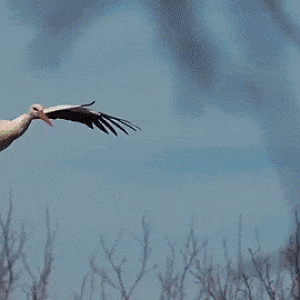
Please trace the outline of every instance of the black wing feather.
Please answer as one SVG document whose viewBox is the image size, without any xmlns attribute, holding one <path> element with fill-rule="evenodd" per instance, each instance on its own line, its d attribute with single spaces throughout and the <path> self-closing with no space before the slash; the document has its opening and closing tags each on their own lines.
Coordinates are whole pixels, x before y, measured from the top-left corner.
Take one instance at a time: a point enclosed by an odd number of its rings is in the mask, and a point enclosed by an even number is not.
<svg viewBox="0 0 300 300">
<path fill-rule="evenodd" d="M 138 126 L 131 123 L 130 121 L 123 119 L 118 118 L 105 114 L 102 113 L 102 116 L 107 119 L 111 121 L 116 121 L 123 124 L 124 125 L 135 131 L 138 129 L 141 130 Z"/>
<path fill-rule="evenodd" d="M 115 123 L 114 119 L 111 118 L 109 119 L 111 123 L 117 127 L 126 134 L 128 135 L 128 132 L 116 122 Z"/>
<path fill-rule="evenodd" d="M 109 133 L 105 127 L 100 123 L 98 119 L 95 119 L 94 122 L 95 125 L 101 130 L 107 134 L 109 134 Z"/>
<path fill-rule="evenodd" d="M 100 119 L 100 120 L 104 125 L 110 129 L 115 136 L 117 136 L 117 133 L 115 129 L 110 125 L 108 121 L 107 121 L 103 118 Z"/>
<path fill-rule="evenodd" d="M 88 126 L 89 128 L 93 129 L 93 124 L 97 126 L 99 129 L 107 134 L 109 134 L 108 128 L 115 136 L 118 136 L 117 132 L 113 126 L 114 126 L 128 135 L 128 132 L 120 125 L 123 125 L 135 131 L 140 128 L 129 121 L 111 116 L 100 112 L 93 111 L 85 107 L 93 105 L 96 102 L 94 101 L 90 103 L 78 106 L 61 109 L 57 109 L 46 113 L 50 119 L 63 119 L 75 122 L 79 122 L 84 124 Z"/>
</svg>

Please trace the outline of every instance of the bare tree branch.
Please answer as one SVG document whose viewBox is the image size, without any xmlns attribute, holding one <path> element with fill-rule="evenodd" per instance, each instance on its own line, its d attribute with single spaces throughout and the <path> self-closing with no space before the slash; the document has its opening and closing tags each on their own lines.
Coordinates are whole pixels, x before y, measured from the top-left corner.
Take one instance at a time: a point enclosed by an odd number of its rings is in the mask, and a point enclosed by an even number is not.
<svg viewBox="0 0 300 300">
<path fill-rule="evenodd" d="M 0 299 L 6 300 L 10 299 L 15 287 L 15 284 L 18 279 L 19 275 L 15 270 L 15 264 L 20 258 L 22 249 L 23 249 L 26 239 L 26 237 L 23 225 L 22 224 L 20 236 L 17 239 L 10 227 L 12 218 L 12 211 L 13 209 L 12 194 L 10 189 L 9 202 L 9 208 L 7 214 L 6 220 L 4 222 L 0 214 L 1 238 L 1 243 L 2 249 L 0 255 Z M 20 243 L 15 250 L 16 239 Z"/>
<path fill-rule="evenodd" d="M 143 234 L 141 239 L 139 239 L 141 246 L 141 266 L 132 284 L 128 286 L 126 285 L 123 277 L 124 271 L 123 271 L 125 264 L 128 260 L 125 256 L 120 262 L 116 262 L 115 256 L 122 238 L 122 233 L 120 233 L 114 242 L 111 248 L 108 247 L 103 236 L 100 237 L 100 241 L 104 255 L 110 266 L 108 269 L 96 266 L 95 257 L 90 258 L 90 271 L 85 276 L 82 283 L 80 295 L 75 295 L 74 300 L 80 300 L 84 298 L 84 292 L 87 280 L 90 276 L 90 295 L 89 299 L 92 299 L 94 295 L 95 275 L 98 275 L 100 279 L 101 297 L 102 300 L 107 300 L 106 290 L 106 286 L 108 286 L 114 290 L 118 291 L 122 300 L 129 300 L 137 286 L 149 271 L 155 267 L 148 269 L 150 250 L 149 242 L 150 232 L 149 223 L 145 220 L 145 216 L 143 214 L 142 221 L 142 230 Z"/>
<path fill-rule="evenodd" d="M 258 264 L 254 257 L 254 255 L 251 249 L 249 249 L 250 255 L 251 255 L 251 259 L 255 268 L 255 269 L 258 274 L 260 279 L 264 286 L 266 291 L 270 298 L 270 299 L 275 300 L 275 293 L 273 289 L 272 288 L 272 283 L 270 279 L 270 265 L 266 258 L 265 260 L 265 264 L 266 268 L 265 275 L 266 278 L 264 278 L 264 276 L 261 270 L 261 268 Z"/>
<path fill-rule="evenodd" d="M 38 280 L 36 279 L 31 270 L 27 261 L 25 253 L 22 253 L 22 259 L 24 267 L 32 279 L 33 282 L 30 290 L 28 294 L 32 297 L 32 300 L 45 300 L 48 298 L 47 291 L 49 278 L 52 268 L 53 256 L 52 252 L 53 248 L 53 242 L 55 237 L 56 231 L 51 231 L 50 220 L 50 214 L 48 209 L 46 209 L 46 218 L 47 238 L 44 250 L 44 264 Z"/>
</svg>

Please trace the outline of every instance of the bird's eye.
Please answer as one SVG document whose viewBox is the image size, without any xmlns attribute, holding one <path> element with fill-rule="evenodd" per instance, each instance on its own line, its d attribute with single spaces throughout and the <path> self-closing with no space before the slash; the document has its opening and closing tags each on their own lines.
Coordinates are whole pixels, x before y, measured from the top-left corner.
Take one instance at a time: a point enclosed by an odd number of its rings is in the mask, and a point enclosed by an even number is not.
<svg viewBox="0 0 300 300">
<path fill-rule="evenodd" d="M 36 111 L 38 111 L 38 109 L 34 107 L 32 109 Z"/>
</svg>

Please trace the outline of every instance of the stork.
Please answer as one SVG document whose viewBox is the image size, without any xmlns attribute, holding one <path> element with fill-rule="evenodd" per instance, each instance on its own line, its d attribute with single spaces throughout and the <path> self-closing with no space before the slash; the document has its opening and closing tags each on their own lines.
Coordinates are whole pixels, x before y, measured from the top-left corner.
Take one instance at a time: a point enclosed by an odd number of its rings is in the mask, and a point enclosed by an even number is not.
<svg viewBox="0 0 300 300">
<path fill-rule="evenodd" d="M 40 119 L 46 122 L 48 125 L 53 126 L 52 120 L 57 119 L 63 119 L 82 123 L 93 129 L 93 125 L 96 125 L 99 129 L 107 134 L 111 131 L 116 137 L 118 134 L 116 128 L 128 135 L 128 133 L 125 128 L 127 127 L 130 129 L 135 131 L 140 128 L 129 121 L 111 116 L 104 113 L 95 111 L 86 107 L 93 105 L 95 101 L 91 102 L 91 103 L 79 105 L 60 105 L 47 108 L 40 104 L 35 104 L 31 105 L 29 112 L 24 114 L 13 120 L 0 120 L 0 151 L 1 151 L 10 146 L 11 143 L 25 133 L 34 119 Z"/>
</svg>

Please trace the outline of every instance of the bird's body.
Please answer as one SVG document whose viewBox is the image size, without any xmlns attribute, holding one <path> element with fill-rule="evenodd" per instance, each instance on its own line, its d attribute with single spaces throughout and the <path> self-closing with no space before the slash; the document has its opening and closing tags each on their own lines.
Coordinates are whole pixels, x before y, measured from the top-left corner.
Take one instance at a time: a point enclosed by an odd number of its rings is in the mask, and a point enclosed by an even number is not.
<svg viewBox="0 0 300 300">
<path fill-rule="evenodd" d="M 0 120 L 0 151 L 1 151 L 8 147 L 13 141 L 21 136 L 28 128 L 32 120 L 30 115 L 28 114 L 24 114 L 13 120 Z"/>
<path fill-rule="evenodd" d="M 34 119 L 41 119 L 53 127 L 51 120 L 54 119 L 63 119 L 82 123 L 93 129 L 93 125 L 96 125 L 99 129 L 108 134 L 111 132 L 117 136 L 117 128 L 127 134 L 128 134 L 124 127 L 127 127 L 135 131 L 140 128 L 126 120 L 117 118 L 100 112 L 94 111 L 86 107 L 94 104 L 94 102 L 81 105 L 62 105 L 46 108 L 40 104 L 33 104 L 31 107 L 29 112 L 24 114 L 13 120 L 0 120 L 0 151 L 1 151 L 10 146 L 11 143 L 22 135 L 27 130 Z"/>
</svg>

